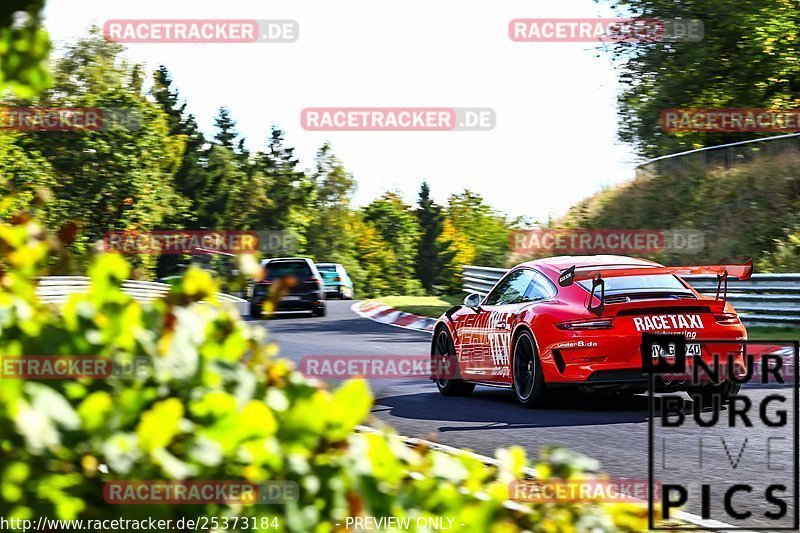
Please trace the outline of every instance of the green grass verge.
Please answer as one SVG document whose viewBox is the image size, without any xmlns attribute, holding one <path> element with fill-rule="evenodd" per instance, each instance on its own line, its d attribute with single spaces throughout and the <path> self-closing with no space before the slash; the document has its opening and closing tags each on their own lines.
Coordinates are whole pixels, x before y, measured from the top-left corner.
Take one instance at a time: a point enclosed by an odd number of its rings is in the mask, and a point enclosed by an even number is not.
<svg viewBox="0 0 800 533">
<path fill-rule="evenodd" d="M 454 305 L 462 304 L 465 294 L 448 296 L 388 296 L 376 299 L 379 301 L 395 309 L 423 316 L 437 318 L 445 311 Z"/>
<path fill-rule="evenodd" d="M 767 339 L 770 340 L 800 340 L 800 329 L 792 328 L 768 327 L 747 327 L 748 339 L 753 340 Z"/>
</svg>

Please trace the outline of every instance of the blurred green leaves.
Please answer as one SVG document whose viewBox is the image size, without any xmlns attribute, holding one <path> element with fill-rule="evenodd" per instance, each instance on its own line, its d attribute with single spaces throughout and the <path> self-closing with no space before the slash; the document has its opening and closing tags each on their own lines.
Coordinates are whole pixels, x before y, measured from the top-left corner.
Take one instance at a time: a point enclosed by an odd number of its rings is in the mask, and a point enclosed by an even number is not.
<svg viewBox="0 0 800 533">
<path fill-rule="evenodd" d="M 50 41 L 47 32 L 41 28 L 41 12 L 44 6 L 44 0 L 4 0 L 0 8 L 0 95 L 8 88 L 21 98 L 31 98 L 41 93 L 52 82 L 47 61 L 50 50 Z"/>
<path fill-rule="evenodd" d="M 130 270 L 118 256 L 98 256 L 90 268 L 92 284 L 89 294 L 74 294 L 61 309 L 38 302 L 33 290 L 38 275 L 47 275 L 47 265 L 65 249 L 23 215 L 11 224 L 0 224 L 0 247 L 8 253 L 0 257 L 0 354 L 106 356 L 117 363 L 147 360 L 140 372 L 99 379 L 55 380 L 0 379 L 0 515 L 8 518 L 172 518 L 204 516 L 277 517 L 282 531 L 331 532 L 348 516 L 388 516 L 452 518 L 456 528 L 474 531 L 585 531 L 580 524 L 592 524 L 592 531 L 639 531 L 647 518 L 641 506 L 599 504 L 532 504 L 521 509 L 507 506 L 510 481 L 520 478 L 528 462 L 521 448 L 498 451 L 500 467 L 490 467 L 469 456 L 445 454 L 420 445 L 412 448 L 391 433 L 356 433 L 356 427 L 367 420 L 373 402 L 365 380 L 348 381 L 334 390 L 306 380 L 286 361 L 274 357 L 275 347 L 265 342 L 263 329 L 247 325 L 232 308 L 220 306 L 213 297 L 217 285 L 206 273 L 190 270 L 164 299 L 144 305 L 123 294 L 120 286 Z M 299 499 L 285 504 L 127 505 L 109 505 L 102 497 L 107 480 L 198 480 L 295 481 L 300 488 Z M 540 471 L 553 475 L 574 476 L 598 465 L 582 456 L 559 448 L 545 451 Z"/>
</svg>

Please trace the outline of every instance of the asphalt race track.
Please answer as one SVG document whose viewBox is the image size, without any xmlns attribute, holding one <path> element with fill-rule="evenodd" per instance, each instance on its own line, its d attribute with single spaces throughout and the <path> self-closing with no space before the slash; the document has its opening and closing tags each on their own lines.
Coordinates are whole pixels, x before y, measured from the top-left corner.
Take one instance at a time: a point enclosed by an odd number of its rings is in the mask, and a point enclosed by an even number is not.
<svg viewBox="0 0 800 533">
<path fill-rule="evenodd" d="M 511 391 L 480 386 L 467 398 L 448 398 L 440 395 L 433 384 L 426 380 L 373 380 L 370 385 L 376 397 L 373 413 L 376 418 L 395 427 L 401 435 L 424 438 L 491 456 L 497 447 L 523 446 L 531 457 L 536 457 L 542 445 L 562 444 L 601 461 L 603 470 L 615 478 L 646 480 L 648 471 L 648 402 L 645 394 L 630 399 L 584 395 L 577 392 L 562 393 L 548 408 L 529 410 L 517 404 Z M 793 489 L 792 438 L 772 440 L 770 458 L 766 457 L 764 435 L 757 422 L 754 428 L 725 428 L 703 432 L 694 428 L 669 431 L 659 427 L 656 433 L 658 470 L 668 471 L 669 483 L 679 480 L 690 483 L 696 480 L 702 468 L 702 482 L 711 482 L 712 518 L 737 526 L 737 521 L 723 514 L 723 492 L 731 483 L 748 483 L 754 486 L 753 501 L 740 492 L 733 500 L 741 510 L 751 510 L 754 514 L 743 523 L 748 527 L 775 527 L 776 523 L 762 517 L 764 512 L 776 508 L 764 501 L 762 486 L 779 481 L 787 485 L 788 517 L 794 516 L 791 495 Z M 429 353 L 430 334 L 390 326 L 359 317 L 350 310 L 353 301 L 328 301 L 328 317 L 318 318 L 303 314 L 287 314 L 262 323 L 268 328 L 270 338 L 278 342 L 281 355 L 297 362 L 307 355 L 425 355 Z M 762 386 L 745 389 L 755 405 L 754 422 L 758 417 L 757 401 L 772 391 L 791 396 L 792 388 L 766 388 Z M 700 515 L 699 497 L 691 497 L 685 511 Z M 699 463 L 698 441 L 703 437 L 703 464 Z M 792 435 L 790 423 L 784 434 Z M 686 395 L 686 406 L 692 405 Z"/>
</svg>

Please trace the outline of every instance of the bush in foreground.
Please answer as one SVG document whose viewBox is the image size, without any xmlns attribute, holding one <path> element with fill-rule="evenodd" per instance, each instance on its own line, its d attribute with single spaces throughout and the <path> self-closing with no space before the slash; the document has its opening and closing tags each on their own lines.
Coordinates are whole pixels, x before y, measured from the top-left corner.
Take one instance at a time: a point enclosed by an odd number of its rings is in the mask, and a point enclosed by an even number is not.
<svg viewBox="0 0 800 533">
<path fill-rule="evenodd" d="M 59 310 L 36 299 L 35 277 L 46 274 L 56 243 L 34 223 L 22 217 L 14 225 L 0 225 L 0 355 L 87 355 L 109 358 L 118 363 L 145 359 L 144 371 L 127 378 L 37 381 L 0 379 L 0 517 L 33 519 L 41 516 L 64 519 L 222 517 L 276 517 L 279 530 L 300 532 L 341 530 L 347 516 L 454 517 L 454 528 L 475 531 L 640 531 L 646 527 L 644 508 L 620 504 L 554 504 L 514 505 L 507 503 L 509 482 L 520 477 L 526 460 L 521 449 L 498 450 L 501 467 L 488 467 L 469 455 L 453 456 L 422 447 L 408 448 L 398 437 L 384 433 L 357 433 L 354 429 L 370 415 L 371 398 L 364 381 L 349 381 L 334 391 L 304 379 L 287 361 L 276 358 L 276 346 L 267 342 L 263 329 L 249 326 L 232 310 L 215 303 L 216 283 L 201 271 L 191 269 L 166 299 L 143 305 L 121 292 L 121 284 L 129 275 L 128 265 L 117 255 L 98 256 L 91 269 L 91 292 L 74 296 Z M 297 501 L 279 505 L 216 504 L 194 505 L 109 505 L 103 498 L 104 483 L 113 480 L 294 480 L 300 487 Z M 537 467 L 543 476 L 586 477 L 587 460 L 560 448 L 547 453 Z"/>
</svg>

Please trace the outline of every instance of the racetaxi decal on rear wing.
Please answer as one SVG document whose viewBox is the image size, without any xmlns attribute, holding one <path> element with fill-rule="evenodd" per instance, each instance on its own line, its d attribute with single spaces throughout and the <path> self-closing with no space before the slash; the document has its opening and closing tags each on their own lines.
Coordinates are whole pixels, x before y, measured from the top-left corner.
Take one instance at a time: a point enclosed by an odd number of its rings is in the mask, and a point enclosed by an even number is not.
<svg viewBox="0 0 800 533">
<path fill-rule="evenodd" d="M 701 316 L 697 314 L 681 315 L 683 314 L 662 315 L 639 317 L 634 317 L 634 324 L 637 331 L 665 330 L 676 329 L 703 329 L 704 327 Z"/>
</svg>

